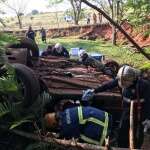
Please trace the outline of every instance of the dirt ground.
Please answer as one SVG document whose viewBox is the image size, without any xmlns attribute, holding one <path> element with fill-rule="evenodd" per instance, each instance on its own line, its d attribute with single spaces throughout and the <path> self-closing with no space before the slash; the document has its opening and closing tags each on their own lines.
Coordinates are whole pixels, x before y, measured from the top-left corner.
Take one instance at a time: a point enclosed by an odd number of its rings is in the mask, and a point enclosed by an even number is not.
<svg viewBox="0 0 150 150">
<path fill-rule="evenodd" d="M 55 37 L 72 36 L 77 36 L 82 39 L 89 39 L 93 37 L 99 38 L 103 38 L 105 40 L 111 40 L 112 38 L 112 29 L 111 25 L 107 23 L 108 24 L 99 24 L 91 25 L 77 26 L 73 26 L 68 28 L 64 28 L 56 29 L 58 28 L 53 29 L 49 29 L 48 32 L 48 36 L 55 38 Z M 142 27 L 141 27 L 137 29 L 133 28 L 133 26 L 128 23 L 126 21 L 122 23 L 122 26 L 125 31 L 142 47 L 150 46 L 150 33 L 149 35 L 150 28 L 150 24 L 147 24 Z M 122 44 L 128 44 L 128 42 L 124 35 L 119 31 L 116 28 L 117 34 L 117 41 Z"/>
</svg>

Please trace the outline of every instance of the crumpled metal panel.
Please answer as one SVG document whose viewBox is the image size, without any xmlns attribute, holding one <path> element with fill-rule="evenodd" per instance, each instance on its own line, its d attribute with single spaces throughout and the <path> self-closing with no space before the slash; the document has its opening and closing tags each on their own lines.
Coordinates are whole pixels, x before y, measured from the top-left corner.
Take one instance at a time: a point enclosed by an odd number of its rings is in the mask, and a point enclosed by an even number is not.
<svg viewBox="0 0 150 150">
<path fill-rule="evenodd" d="M 39 78 L 44 84 L 47 88 L 49 92 L 53 97 L 56 101 L 59 100 L 68 99 L 77 100 L 81 100 L 83 90 L 85 90 L 89 88 L 95 88 L 100 85 L 111 80 L 112 80 L 112 78 L 106 75 L 105 75 L 101 72 L 97 72 L 93 69 L 89 72 L 86 67 L 81 64 L 79 64 L 79 62 L 72 60 L 59 57 L 51 56 L 47 56 L 49 57 L 44 57 L 40 58 L 38 65 L 37 65 L 33 68 Z M 117 88 L 110 91 L 99 93 L 94 96 L 94 100 L 93 103 L 97 108 L 97 106 L 101 109 L 111 110 L 120 111 L 122 105 L 121 96 L 121 95 L 118 88 Z"/>
</svg>

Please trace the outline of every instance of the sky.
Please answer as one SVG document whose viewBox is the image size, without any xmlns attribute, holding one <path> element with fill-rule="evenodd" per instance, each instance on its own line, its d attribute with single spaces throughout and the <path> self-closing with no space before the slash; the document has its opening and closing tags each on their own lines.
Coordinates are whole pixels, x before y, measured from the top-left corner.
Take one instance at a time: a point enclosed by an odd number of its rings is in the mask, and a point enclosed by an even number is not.
<svg viewBox="0 0 150 150">
<path fill-rule="evenodd" d="M 17 9 L 17 5 L 16 4 L 18 3 L 22 5 L 23 7 L 26 3 L 27 5 L 26 9 L 24 13 L 27 14 L 31 12 L 31 11 L 35 9 L 39 11 L 40 12 L 48 12 L 52 11 L 50 12 L 56 11 L 56 8 L 48 8 L 49 2 L 48 4 L 48 0 L 8 0 L 8 4 L 11 6 L 15 6 Z M 63 11 L 70 8 L 70 4 L 69 6 L 66 0 L 65 1 L 64 3 L 57 6 L 57 10 L 62 11 Z M 5 9 L 3 10 L 7 11 L 7 14 L 3 15 L 1 15 L 1 17 L 8 16 L 15 16 L 14 12 L 6 7 L 7 6 L 4 6 L 0 4 L 1 5 L 0 8 Z"/>
</svg>

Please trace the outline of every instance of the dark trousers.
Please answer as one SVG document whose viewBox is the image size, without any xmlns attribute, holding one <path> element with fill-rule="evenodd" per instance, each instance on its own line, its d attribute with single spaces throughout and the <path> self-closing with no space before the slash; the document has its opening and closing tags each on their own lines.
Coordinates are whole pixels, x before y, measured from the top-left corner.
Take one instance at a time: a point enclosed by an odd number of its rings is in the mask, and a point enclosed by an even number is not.
<svg viewBox="0 0 150 150">
<path fill-rule="evenodd" d="M 130 126 L 129 117 L 129 110 L 124 110 L 122 114 L 120 125 L 120 127 L 118 139 L 118 146 L 122 148 L 129 148 L 129 130 Z M 144 135 L 143 131 L 143 127 L 142 123 L 137 120 L 137 110 L 135 110 L 134 123 L 134 142 L 135 148 L 140 149 L 143 143 Z"/>
<path fill-rule="evenodd" d="M 42 41 L 45 42 L 46 42 L 46 36 L 42 36 Z"/>
</svg>

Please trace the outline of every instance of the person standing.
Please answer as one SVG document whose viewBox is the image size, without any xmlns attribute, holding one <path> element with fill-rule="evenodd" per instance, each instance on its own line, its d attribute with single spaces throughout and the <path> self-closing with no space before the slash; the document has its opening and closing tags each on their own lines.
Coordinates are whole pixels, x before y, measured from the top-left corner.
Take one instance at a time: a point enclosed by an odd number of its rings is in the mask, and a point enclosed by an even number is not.
<svg viewBox="0 0 150 150">
<path fill-rule="evenodd" d="M 32 39 L 34 42 L 35 40 L 35 33 L 30 25 L 29 28 L 26 34 L 26 37 Z"/>
<path fill-rule="evenodd" d="M 102 15 L 99 11 L 98 16 L 100 25 L 101 23 L 102 25 Z"/>
<path fill-rule="evenodd" d="M 94 12 L 93 14 L 93 23 L 96 24 L 97 22 L 97 16 Z"/>
<path fill-rule="evenodd" d="M 86 20 L 87 20 L 87 24 L 90 24 L 90 14 L 88 14 Z"/>
<path fill-rule="evenodd" d="M 42 26 L 41 32 L 40 30 L 41 36 L 42 41 L 46 43 L 46 31 Z"/>
</svg>

